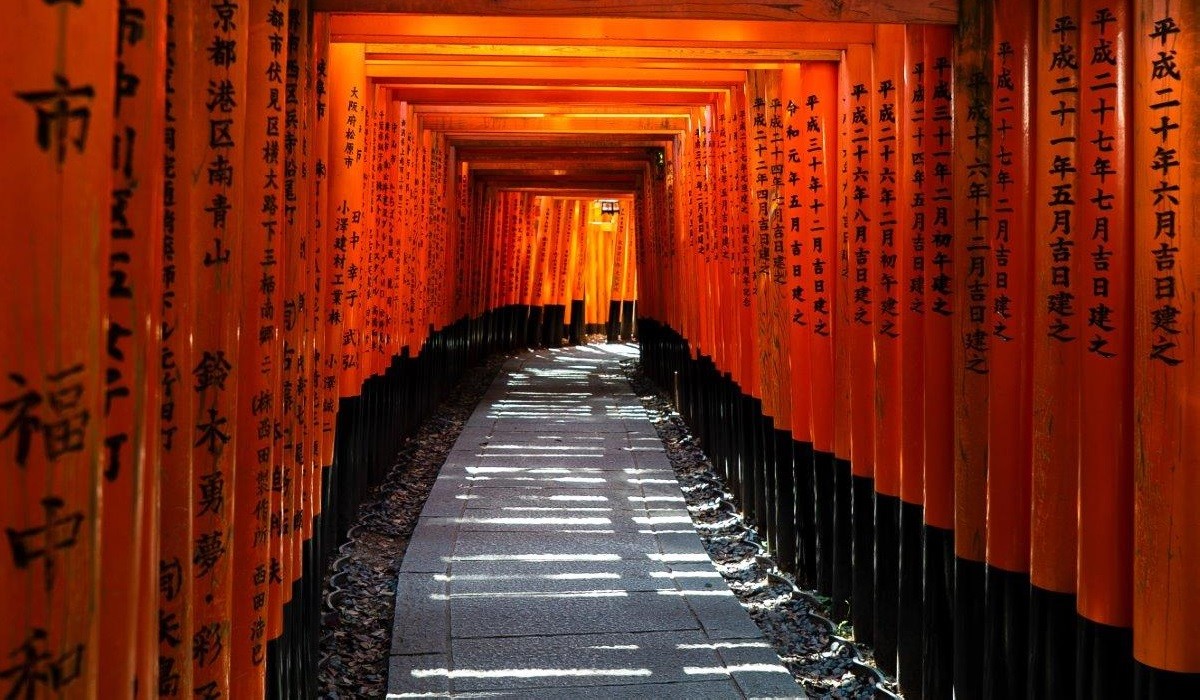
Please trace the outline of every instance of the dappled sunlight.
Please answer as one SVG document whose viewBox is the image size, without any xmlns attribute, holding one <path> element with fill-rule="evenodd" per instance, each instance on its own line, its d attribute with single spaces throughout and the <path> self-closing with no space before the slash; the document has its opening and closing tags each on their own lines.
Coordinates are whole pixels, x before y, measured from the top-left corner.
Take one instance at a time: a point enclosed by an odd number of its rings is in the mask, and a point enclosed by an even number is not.
<svg viewBox="0 0 1200 700">
<path fill-rule="evenodd" d="M 485 670 L 481 669 L 454 669 L 438 668 L 436 669 L 414 669 L 410 674 L 416 678 L 423 678 L 440 676 L 454 679 L 471 678 L 535 678 L 558 677 L 630 677 L 651 676 L 650 669 L 585 669 L 574 668 L 542 669 L 538 668 Z"/>
</svg>

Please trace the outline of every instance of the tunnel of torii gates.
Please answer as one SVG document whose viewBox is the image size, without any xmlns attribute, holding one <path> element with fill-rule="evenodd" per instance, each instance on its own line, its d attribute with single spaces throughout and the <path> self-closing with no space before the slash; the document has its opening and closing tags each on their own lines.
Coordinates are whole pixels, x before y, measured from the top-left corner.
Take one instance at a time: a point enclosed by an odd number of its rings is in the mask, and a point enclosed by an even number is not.
<svg viewBox="0 0 1200 700">
<path fill-rule="evenodd" d="M 0 337 L 0 693 L 4 698 L 313 696 L 322 575 L 369 488 L 379 483 L 398 448 L 467 367 L 493 352 L 577 342 L 587 330 L 639 339 L 644 367 L 676 402 L 777 557 L 805 585 L 827 595 L 910 698 L 1196 698 L 1200 653 L 1200 355 L 1197 340 L 1200 7 L 1173 0 L 683 2 L 506 0 L 9 0 L 0 33 L 0 169 L 4 330 Z"/>
</svg>

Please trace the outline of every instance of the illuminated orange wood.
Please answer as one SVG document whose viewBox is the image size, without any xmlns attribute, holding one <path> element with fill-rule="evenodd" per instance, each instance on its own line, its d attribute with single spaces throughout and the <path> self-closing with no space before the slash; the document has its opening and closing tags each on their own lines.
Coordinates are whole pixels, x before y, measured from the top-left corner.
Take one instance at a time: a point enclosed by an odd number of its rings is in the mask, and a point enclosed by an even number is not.
<svg viewBox="0 0 1200 700">
<path fill-rule="evenodd" d="M 327 292 L 330 311 L 330 330 L 340 397 L 357 396 L 361 388 L 362 318 L 362 262 L 366 247 L 363 225 L 364 140 L 366 87 L 361 45 L 330 44 L 328 57 L 329 87 L 330 159 L 327 165 L 329 181 L 330 257 Z"/>
<path fill-rule="evenodd" d="M 190 142 L 181 165 L 186 173 L 200 173 L 198 182 L 189 182 L 191 232 L 185 264 L 191 266 L 195 291 L 192 366 L 184 368 L 183 384 L 196 395 L 195 424 L 181 431 L 193 453 L 193 645 L 192 654 L 194 693 L 229 694 L 232 641 L 230 637 L 236 468 L 238 376 L 243 372 L 237 344 L 242 274 L 249 267 L 241 249 L 247 219 L 244 194 L 249 178 L 244 159 L 248 53 L 227 50 L 231 41 L 244 48 L 250 19 L 248 5 L 239 5 L 227 20 L 223 11 L 208 5 L 192 6 L 195 40 L 203 46 L 218 45 L 217 59 L 197 52 L 193 88 L 203 90 L 183 118 L 204 128 L 192 128 L 185 136 Z"/>
<path fill-rule="evenodd" d="M 906 193 L 898 203 L 898 230 L 897 234 L 900 325 L 902 332 L 900 366 L 901 431 L 900 436 L 900 497 L 905 503 L 923 505 L 925 449 L 925 327 L 932 211 L 930 183 L 933 177 L 930 156 L 934 146 L 929 124 L 932 116 L 930 79 L 933 69 L 925 59 L 925 27 L 907 26 L 905 32 L 902 102 L 906 105 L 902 120 L 904 157 L 899 162 L 898 181 L 906 184 Z"/>
<path fill-rule="evenodd" d="M 696 47 L 729 46 L 767 48 L 808 47 L 844 48 L 848 43 L 868 43 L 873 40 L 873 27 L 859 22 L 821 23 L 750 21 L 727 22 L 722 25 L 723 31 L 714 31 L 714 24 L 703 19 L 682 17 L 670 19 L 599 17 L 477 17 L 440 14 L 334 14 L 331 21 L 335 40 L 347 42 L 376 42 L 419 41 L 471 43 L 561 44 L 591 46 L 667 46 Z"/>
<path fill-rule="evenodd" d="M 992 302 L 987 314 L 990 354 L 988 431 L 987 522 L 987 560 L 990 565 L 1011 572 L 1028 572 L 1030 551 L 1030 501 L 1032 450 L 1032 378 L 1030 328 L 1032 305 L 1032 263 L 1037 244 L 1029 232 L 1034 231 L 1033 150 L 1033 106 L 1030 95 L 1037 60 L 1033 52 L 1033 34 L 1036 11 L 1023 9 L 996 13 L 991 51 L 995 78 L 992 97 L 993 130 L 992 151 L 989 275 L 992 287 Z"/>
<path fill-rule="evenodd" d="M 1134 428 L 1132 370 L 1135 363 L 1132 268 L 1128 263 L 1137 256 L 1132 228 L 1133 188 L 1131 148 L 1135 136 L 1129 121 L 1131 34 L 1133 17 L 1127 2 L 1088 0 L 1081 3 L 1081 47 L 1102 47 L 1081 64 L 1080 134 L 1098 136 L 1080 141 L 1080 192 L 1097 198 L 1081 206 L 1078 229 L 1087 242 L 1079 250 L 1086 255 L 1080 267 L 1081 311 L 1088 309 L 1082 340 L 1086 345 L 1081 361 L 1080 405 L 1081 413 L 1078 562 L 1078 608 L 1083 617 L 1115 627 L 1132 626 L 1132 600 Z M 1111 148 L 1098 137 L 1112 136 Z"/>
<path fill-rule="evenodd" d="M 874 474 L 876 492 L 890 496 L 900 496 L 901 429 L 903 417 L 901 374 L 902 341 L 907 338 L 901 320 L 902 273 L 899 266 L 904 224 L 899 218 L 900 205 L 909 198 L 908 182 L 899 177 L 900 166 L 910 160 L 908 144 L 903 140 L 909 108 L 904 99 L 905 35 L 902 26 L 877 27 L 877 39 L 873 54 L 874 71 L 867 89 L 875 95 L 871 117 L 872 153 L 871 174 L 875 204 L 873 246 L 868 267 L 873 307 L 875 375 L 874 394 L 871 412 L 874 418 Z M 898 525 L 879 523 L 881 533 Z"/>
<path fill-rule="evenodd" d="M 953 250 L 955 211 L 953 168 L 953 118 L 951 92 L 953 80 L 953 32 L 927 28 L 925 61 L 929 71 L 929 174 L 928 181 L 931 214 L 927 271 L 928 285 L 925 297 L 925 461 L 924 486 L 925 523 L 944 530 L 953 530 L 955 506 L 953 420 L 954 392 L 950 369 L 955 342 L 953 333 L 956 263 Z"/>
<path fill-rule="evenodd" d="M 956 17 L 955 4 L 946 0 L 897 0 L 884 4 L 861 0 L 850 0 L 834 6 L 818 0 L 801 0 L 785 5 L 764 0 L 745 0 L 735 4 L 714 0 L 694 0 L 686 5 L 650 5 L 623 0 L 606 0 L 588 3 L 584 8 L 548 0 L 416 0 L 411 0 L 404 5 L 405 12 L 508 16 L 533 16 L 639 17 L 680 19 L 802 21 L 908 22 L 934 22 L 953 23 Z M 384 0 L 315 0 L 314 9 L 318 11 L 339 12 L 395 12 L 395 5 Z"/>
<path fill-rule="evenodd" d="M 955 488 L 955 552 L 960 558 L 981 562 L 985 559 L 987 447 L 987 330 L 985 325 L 990 282 L 987 271 L 990 167 L 990 40 L 990 7 L 985 3 L 976 3 L 970 23 L 959 27 L 955 56 L 953 174 L 954 217 L 953 222 L 954 297 L 951 326 L 953 339 L 952 363 L 954 420 L 953 437 Z"/>
<path fill-rule="evenodd" d="M 1084 199 L 1078 184 L 1079 93 L 1063 90 L 1079 86 L 1079 64 L 1067 54 L 1079 44 L 1079 3 L 1075 0 L 1062 0 L 1042 5 L 1037 16 L 1035 40 L 1043 64 L 1036 74 L 1035 149 L 1034 196 L 1037 203 L 1033 227 L 1039 242 L 1034 260 L 1034 292 L 1031 334 L 1033 341 L 1033 463 L 1030 578 L 1035 586 L 1052 591 L 1074 593 L 1076 580 L 1077 490 L 1079 467 L 1079 371 L 1082 326 L 1080 296 L 1083 285 L 1079 273 L 1083 264 L 1079 253 L 1078 202 Z"/>
<path fill-rule="evenodd" d="M 0 678 L 0 691 L 13 697 L 39 697 L 56 692 L 84 697 L 96 695 L 100 654 L 96 608 L 100 601 L 100 503 L 103 473 L 105 339 L 112 188 L 111 152 L 116 13 L 112 5 L 51 5 L 31 0 L 11 6 L 17 19 L 0 30 L 0 122 L 5 134 L 0 150 L 4 164 L 0 186 L 9 221 L 0 235 L 8 251 L 2 265 L 6 281 L 2 293 L 8 329 L 0 343 L 3 463 L 6 485 L 0 492 L 0 522 L 7 534 L 0 558 L 0 670 L 17 669 Z M 34 658 L 33 673 L 61 672 L 57 690 L 46 676 L 28 676 L 22 660 Z"/>
<path fill-rule="evenodd" d="M 99 647 L 101 673 L 98 693 L 103 696 L 119 696 L 136 687 L 155 687 L 157 680 L 158 619 L 156 606 L 147 604 L 158 589 L 158 472 L 154 458 L 158 435 L 158 315 L 161 307 L 160 264 L 156 254 L 161 251 L 162 195 L 161 185 L 165 3 L 145 0 L 131 3 L 117 15 L 117 89 L 113 140 L 111 230 L 105 291 L 108 303 L 104 416 L 104 461 L 100 622 L 106 642 Z"/>
<path fill-rule="evenodd" d="M 1196 585 L 1200 578 L 1199 522 L 1192 501 L 1199 490 L 1197 465 L 1200 429 L 1196 402 L 1198 355 L 1193 287 L 1197 268 L 1196 190 L 1198 121 L 1194 95 L 1197 76 L 1186 68 L 1195 65 L 1200 14 L 1194 5 L 1153 0 L 1137 3 L 1132 35 L 1133 117 L 1134 148 L 1132 162 L 1134 201 L 1132 225 L 1134 253 L 1134 484 L 1135 490 L 1133 591 L 1134 657 L 1153 668 L 1192 673 L 1200 672 L 1200 644 L 1190 632 L 1200 619 Z"/>
</svg>

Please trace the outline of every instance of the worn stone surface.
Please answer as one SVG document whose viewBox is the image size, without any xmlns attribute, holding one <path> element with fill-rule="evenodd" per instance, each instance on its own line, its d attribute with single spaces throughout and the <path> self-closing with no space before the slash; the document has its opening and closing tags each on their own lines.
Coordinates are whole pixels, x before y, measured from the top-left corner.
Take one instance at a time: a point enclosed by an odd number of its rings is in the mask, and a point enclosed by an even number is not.
<svg viewBox="0 0 1200 700">
<path fill-rule="evenodd" d="M 643 407 L 621 372 L 620 361 L 637 355 L 633 346 L 602 345 L 527 353 L 509 360 L 463 429 L 433 487 L 400 568 L 388 697 L 448 694 L 457 697 L 684 698 L 805 697 L 714 566 L 694 529 L 670 461 Z"/>
</svg>

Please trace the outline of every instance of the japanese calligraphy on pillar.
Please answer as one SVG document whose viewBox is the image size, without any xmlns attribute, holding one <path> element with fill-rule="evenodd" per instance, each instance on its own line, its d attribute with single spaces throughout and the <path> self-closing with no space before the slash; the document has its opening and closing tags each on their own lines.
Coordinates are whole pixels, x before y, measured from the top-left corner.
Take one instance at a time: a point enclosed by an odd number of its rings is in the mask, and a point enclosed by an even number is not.
<svg viewBox="0 0 1200 700">
<path fill-rule="evenodd" d="M 1046 314 L 1046 327 L 1040 330 L 1058 343 L 1070 343 L 1078 338 L 1076 287 L 1073 276 L 1076 240 L 1074 218 L 1076 202 L 1079 84 L 1078 26 L 1076 17 L 1069 15 L 1053 17 L 1049 30 L 1056 46 L 1044 63 L 1052 84 L 1047 93 L 1048 99 L 1037 108 L 1044 113 L 1038 125 L 1046 128 L 1037 136 L 1046 149 L 1049 177 L 1042 180 L 1044 185 L 1040 194 L 1049 217 L 1038 217 L 1045 249 L 1040 257 L 1048 262 L 1049 281 L 1043 302 Z"/>
<path fill-rule="evenodd" d="M 970 156 L 963 173 L 967 180 L 965 184 L 964 219 L 967 227 L 960 233 L 968 239 L 963 241 L 967 264 L 963 281 L 966 294 L 966 318 L 961 320 L 962 338 L 966 371 L 978 375 L 988 374 L 988 342 L 987 319 L 990 282 L 987 267 L 991 246 L 989 239 L 989 207 L 991 168 L 989 145 L 991 122 L 989 95 L 990 76 L 982 68 L 965 77 L 967 82 L 965 96 L 968 101 L 966 108 L 965 149 Z"/>
<path fill-rule="evenodd" d="M 872 115 L 869 82 L 854 82 L 850 87 L 849 142 L 848 162 L 850 187 L 848 207 L 850 238 L 847 252 L 850 257 L 852 284 L 852 322 L 859 326 L 872 326 L 872 305 L 870 275 L 872 251 L 870 232 L 874 222 L 872 212 L 874 184 L 871 180 L 872 151 L 874 146 L 871 137 Z"/>
<path fill-rule="evenodd" d="M 190 186 L 186 177 L 190 161 L 187 131 L 179 126 L 189 118 L 192 86 L 190 63 L 203 58 L 193 58 L 191 25 L 194 18 L 172 2 L 168 3 L 163 137 L 162 200 L 161 316 L 159 358 L 159 452 L 161 469 L 172 476 L 162 480 L 161 503 L 161 549 L 158 567 L 158 695 L 165 697 L 190 697 L 192 693 L 192 538 L 193 526 L 191 432 L 194 422 L 195 398 L 187 377 L 192 365 L 192 279 L 194 275 L 188 252 L 192 233 Z"/>
<path fill-rule="evenodd" d="M 100 695 L 125 695 L 141 675 L 148 683 L 154 670 L 140 646 L 142 636 L 154 636 L 154 631 L 139 629 L 157 621 L 138 602 L 156 580 L 157 553 L 150 554 L 156 540 L 156 486 L 158 472 L 146 458 L 155 444 L 157 424 L 147 407 L 156 381 L 157 348 L 154 324 L 159 305 L 155 251 L 160 250 L 160 179 L 154 176 L 160 165 L 162 143 L 158 136 L 163 105 L 161 43 L 165 3 L 148 0 L 126 0 L 117 7 L 112 178 L 107 285 L 108 319 L 106 350 L 104 417 L 104 472 L 100 624 L 109 643 L 100 646 Z"/>
<path fill-rule="evenodd" d="M 926 306 L 930 312 L 945 317 L 953 315 L 954 263 L 954 231 L 952 223 L 953 204 L 952 153 L 952 66 L 949 56 L 934 54 L 930 66 L 933 89 L 928 99 L 933 129 L 929 135 L 928 156 L 929 183 L 932 216 L 929 220 L 931 252 Z"/>
<path fill-rule="evenodd" d="M 878 187 L 878 249 L 875 253 L 877 265 L 877 286 L 880 297 L 876 299 L 876 334 L 879 339 L 895 340 L 900 337 L 900 315 L 897 234 L 898 222 L 897 209 L 903 189 L 896 180 L 902 151 L 898 137 L 898 102 L 904 97 L 892 74 L 896 69 L 895 65 L 877 66 L 877 72 L 884 74 L 875 86 L 878 99 L 875 118 L 876 180 Z M 892 56 L 890 52 L 881 55 Z"/>
<path fill-rule="evenodd" d="M 801 87 L 799 73 L 794 79 L 785 67 L 785 97 L 787 101 L 784 108 L 783 173 L 784 181 L 781 226 L 786 226 L 787 236 L 786 244 L 790 254 L 791 267 L 787 271 L 790 282 L 790 318 L 792 324 L 806 327 L 812 322 L 811 313 L 812 239 L 804 230 L 812 228 L 802 198 L 805 193 L 804 185 L 809 181 L 801 176 L 816 177 L 804 164 L 804 154 L 814 141 L 818 144 L 818 154 L 813 156 L 814 163 L 819 161 L 820 125 L 816 122 L 816 136 L 809 132 L 806 144 L 801 128 L 806 116 L 811 117 L 812 106 L 805 115 L 794 91 Z M 815 102 L 817 95 L 810 95 L 809 99 Z"/>
<path fill-rule="evenodd" d="M 208 0 L 193 7 L 196 37 L 203 60 L 194 72 L 192 120 L 199 125 L 192 144 L 190 168 L 202 174 L 192 193 L 191 265 L 196 287 L 194 354 L 184 380 L 195 394 L 196 410 L 190 435 L 194 467 L 193 480 L 194 519 L 193 544 L 194 627 L 192 637 L 194 692 L 203 697 L 228 696 L 231 647 L 229 643 L 234 464 L 238 354 L 236 324 L 240 288 L 235 283 L 245 262 L 240 255 L 245 177 L 242 156 L 244 149 L 248 7 L 228 0 Z"/>
<path fill-rule="evenodd" d="M 1193 332 L 1182 299 L 1184 286 L 1179 281 L 1193 272 L 1185 269 L 1178 253 L 1187 243 L 1181 236 L 1181 213 L 1180 186 L 1183 142 L 1181 128 L 1184 111 L 1182 89 L 1183 71 L 1187 69 L 1178 59 L 1176 45 L 1184 29 L 1174 16 L 1165 14 L 1154 19 L 1150 33 L 1151 49 L 1146 54 L 1146 64 L 1136 68 L 1148 82 L 1150 103 L 1146 105 L 1154 116 L 1146 121 L 1139 136 L 1154 144 L 1148 162 L 1135 163 L 1135 167 L 1148 169 L 1153 212 L 1153 235 L 1141 252 L 1154 260 L 1153 274 L 1149 277 L 1151 310 L 1148 319 L 1148 330 L 1142 337 L 1149 339 L 1149 347 L 1139 347 L 1137 351 L 1163 367 L 1176 367 L 1187 361 L 1186 353 L 1180 351 L 1180 338 Z"/>
<path fill-rule="evenodd" d="M 281 297 L 284 282 L 281 263 L 295 254 L 283 237 L 285 194 L 282 178 L 287 28 L 287 6 L 283 0 L 253 0 L 248 3 L 247 67 L 250 78 L 246 91 L 245 196 L 248 210 L 240 253 L 243 259 L 242 288 L 243 327 L 240 344 L 241 365 L 250 370 L 239 375 L 237 467 L 235 478 L 237 521 L 232 545 L 237 563 L 233 594 L 232 693 L 250 695 L 262 693 L 267 636 L 268 568 L 271 562 L 272 468 L 278 457 L 273 447 L 280 411 L 287 407 L 276 391 L 280 384 L 280 326 L 284 323 Z"/>
<path fill-rule="evenodd" d="M 1125 305 L 1114 298 L 1113 275 L 1113 264 L 1120 264 L 1120 257 L 1114 257 L 1118 249 L 1123 256 L 1128 254 L 1121 239 L 1127 225 L 1123 171 L 1128 164 L 1124 154 L 1126 148 L 1123 116 L 1117 113 L 1125 102 L 1119 91 L 1127 86 L 1118 82 L 1118 60 L 1116 16 L 1111 8 L 1101 7 L 1090 17 L 1083 17 L 1085 34 L 1091 39 L 1080 50 L 1082 89 L 1080 100 L 1082 134 L 1086 137 L 1079 142 L 1080 194 L 1090 206 L 1084 207 L 1078 222 L 1082 236 L 1080 271 L 1081 296 L 1085 300 L 1087 317 L 1084 333 L 1087 351 L 1098 357 L 1108 359 L 1117 357 L 1121 348 L 1119 324 L 1129 324 L 1130 319 L 1120 317 L 1118 309 Z"/>
<path fill-rule="evenodd" d="M 0 466 L 5 482 L 0 495 L 0 623 L 0 697 L 96 696 L 98 664 L 97 623 L 99 556 L 99 493 L 104 484 L 104 373 L 110 363 L 102 323 L 107 304 L 110 205 L 112 196 L 113 76 L 116 14 L 112 5 L 23 0 L 5 5 L 11 17 L 0 30 L 0 108 L 6 128 L 0 147 L 0 187 L 7 207 L 1 237 L 6 251 L 0 266 L 5 281 L 0 296 L 6 315 L 6 332 L 0 340 Z"/>
</svg>

